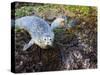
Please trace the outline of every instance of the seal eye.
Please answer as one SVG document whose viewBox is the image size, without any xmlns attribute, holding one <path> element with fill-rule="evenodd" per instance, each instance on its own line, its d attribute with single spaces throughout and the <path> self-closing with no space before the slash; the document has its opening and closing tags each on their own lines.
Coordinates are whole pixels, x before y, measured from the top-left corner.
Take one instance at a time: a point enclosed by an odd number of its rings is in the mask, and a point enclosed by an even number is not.
<svg viewBox="0 0 100 75">
<path fill-rule="evenodd" d="M 50 37 L 47 39 L 52 40 Z"/>
<path fill-rule="evenodd" d="M 44 40 L 46 40 L 45 38 Z"/>
</svg>

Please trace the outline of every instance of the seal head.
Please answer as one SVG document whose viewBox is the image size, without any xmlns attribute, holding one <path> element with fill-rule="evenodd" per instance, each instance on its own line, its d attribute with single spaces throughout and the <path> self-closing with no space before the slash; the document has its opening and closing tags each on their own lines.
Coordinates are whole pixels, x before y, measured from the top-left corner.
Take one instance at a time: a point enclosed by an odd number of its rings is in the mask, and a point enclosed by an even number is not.
<svg viewBox="0 0 100 75">
<path fill-rule="evenodd" d="M 41 47 L 41 48 L 45 49 L 49 47 L 52 47 L 53 45 L 54 37 L 54 33 L 52 32 L 51 34 L 45 33 L 38 39 L 35 43 Z"/>
</svg>

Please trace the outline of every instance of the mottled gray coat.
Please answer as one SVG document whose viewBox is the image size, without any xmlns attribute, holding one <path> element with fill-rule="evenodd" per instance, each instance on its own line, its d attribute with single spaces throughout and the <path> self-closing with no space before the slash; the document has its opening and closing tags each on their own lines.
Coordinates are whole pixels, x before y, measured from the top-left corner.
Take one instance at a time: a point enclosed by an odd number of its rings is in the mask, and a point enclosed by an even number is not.
<svg viewBox="0 0 100 75">
<path fill-rule="evenodd" d="M 47 46 L 52 46 L 52 45 L 54 38 L 54 34 L 51 29 L 51 28 L 48 23 L 41 18 L 34 16 L 26 16 L 15 20 L 15 27 L 22 29 L 24 29 L 28 31 L 31 36 L 32 39 L 31 39 L 29 43 L 24 46 L 23 50 L 27 50 L 29 47 L 35 43 L 36 44 L 42 48 L 47 48 Z"/>
</svg>

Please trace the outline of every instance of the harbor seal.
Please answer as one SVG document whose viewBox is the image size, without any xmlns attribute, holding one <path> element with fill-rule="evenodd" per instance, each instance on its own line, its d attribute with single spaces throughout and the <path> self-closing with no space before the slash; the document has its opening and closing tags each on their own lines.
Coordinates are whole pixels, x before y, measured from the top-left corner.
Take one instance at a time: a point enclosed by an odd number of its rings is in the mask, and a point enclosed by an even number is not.
<svg viewBox="0 0 100 75">
<path fill-rule="evenodd" d="M 15 28 L 22 29 L 26 30 L 28 33 L 29 31 L 29 33 L 31 37 L 31 39 L 28 44 L 25 44 L 23 48 L 24 51 L 28 49 L 28 48 L 34 44 L 38 45 L 39 46 L 44 49 L 48 48 L 48 46 L 52 46 L 53 44 L 54 38 L 54 34 L 53 29 L 56 29 L 58 27 L 63 27 L 64 25 L 64 19 L 60 17 L 61 18 L 56 18 L 51 24 L 51 26 L 43 19 L 39 17 L 35 16 L 24 16 L 26 17 L 22 17 L 15 20 Z M 13 24 L 12 26 L 14 25 L 12 21 L 12 25 Z"/>
<path fill-rule="evenodd" d="M 62 28 L 66 27 L 65 24 L 65 20 L 68 20 L 63 17 L 58 17 L 52 22 L 51 26 L 51 30 L 53 30 L 57 28 Z"/>
<path fill-rule="evenodd" d="M 31 34 L 31 39 L 28 44 L 25 44 L 25 46 L 23 48 L 24 51 L 28 49 L 28 48 L 34 44 L 36 44 L 42 48 L 45 49 L 49 46 L 52 46 L 54 38 L 54 34 L 52 30 L 51 32 L 51 29 L 48 23 L 41 18 L 36 16 L 24 16 L 26 17 L 19 18 L 15 20 L 15 28 L 24 29 L 29 32 L 30 36 Z"/>
</svg>

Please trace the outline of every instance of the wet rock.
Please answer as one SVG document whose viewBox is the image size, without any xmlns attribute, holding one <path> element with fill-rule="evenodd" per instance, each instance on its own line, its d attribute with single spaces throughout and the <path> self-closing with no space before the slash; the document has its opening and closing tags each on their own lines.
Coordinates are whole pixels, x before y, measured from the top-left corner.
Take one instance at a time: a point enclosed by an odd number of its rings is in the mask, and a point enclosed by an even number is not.
<svg viewBox="0 0 100 75">
<path fill-rule="evenodd" d="M 84 17 L 80 18 L 79 23 L 79 25 L 74 28 L 72 28 L 73 32 L 71 32 L 68 30 L 62 29 L 58 29 L 54 30 L 55 35 L 54 44 L 52 48 L 48 49 L 42 49 L 38 46 L 34 44 L 34 45 L 30 47 L 27 51 L 23 51 L 22 49 L 25 43 L 28 43 L 31 38 L 28 32 L 24 30 L 22 30 L 16 31 L 16 35 L 15 40 L 16 44 L 15 53 L 15 60 L 16 60 L 15 64 L 15 68 L 16 72 L 37 72 L 48 71 L 52 71 L 65 70 L 65 69 L 69 70 L 82 69 L 93 68 L 97 68 L 97 25 L 96 20 L 97 22 L 96 16 L 92 15 L 91 15 Z M 37 15 L 41 16 L 43 18 L 51 24 L 51 23 L 54 19 L 56 17 L 60 14 L 58 13 L 62 14 L 59 10 L 59 13 L 58 11 L 50 10 L 50 13 L 48 10 L 43 13 L 39 13 L 38 11 Z M 77 16 L 69 11 L 66 11 L 67 16 L 70 16 L 72 18 L 77 18 Z M 56 11 L 57 13 L 55 13 Z M 80 13 L 79 14 L 80 16 Z"/>
</svg>

